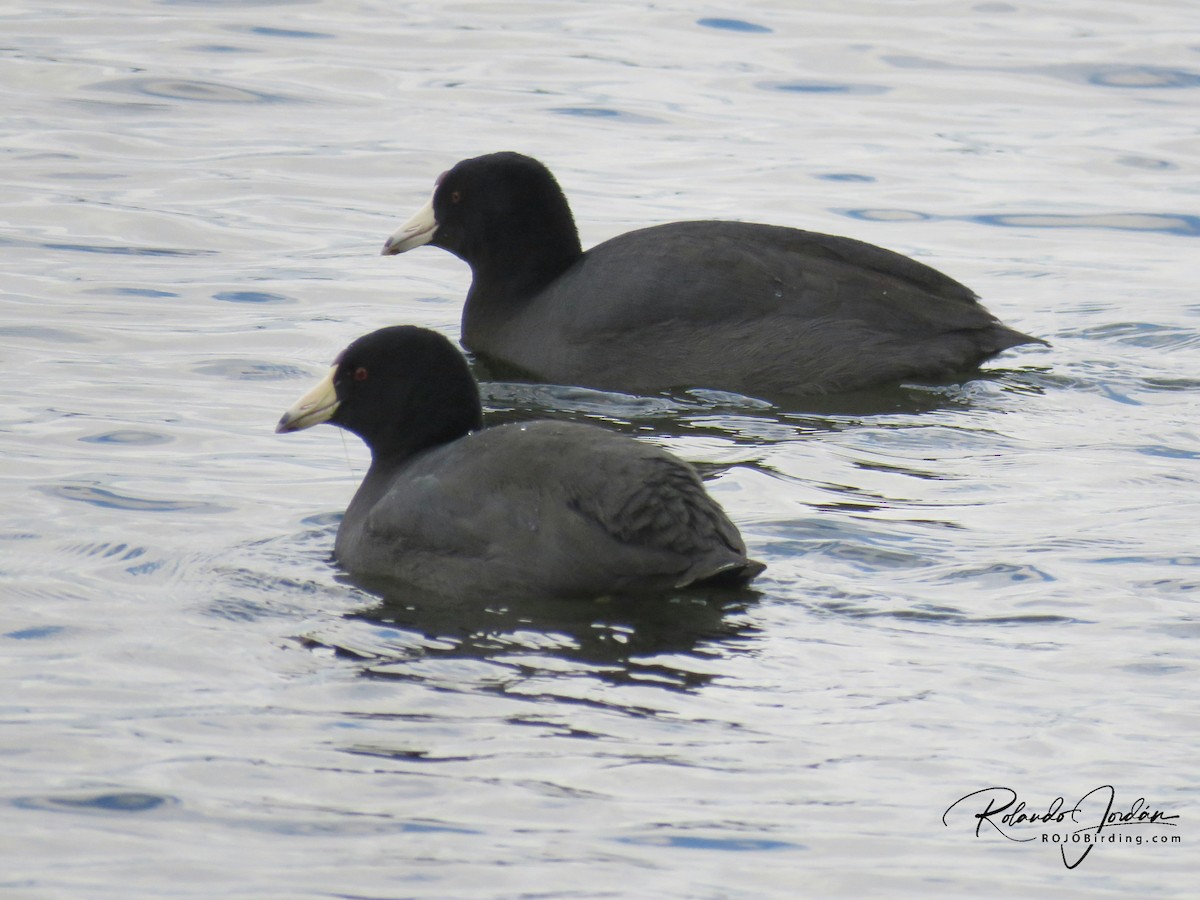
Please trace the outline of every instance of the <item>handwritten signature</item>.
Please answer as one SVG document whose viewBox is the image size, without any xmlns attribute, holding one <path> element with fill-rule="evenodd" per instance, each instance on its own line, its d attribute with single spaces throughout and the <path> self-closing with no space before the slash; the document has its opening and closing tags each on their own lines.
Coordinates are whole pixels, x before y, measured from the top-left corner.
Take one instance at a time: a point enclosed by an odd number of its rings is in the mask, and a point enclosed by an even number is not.
<svg viewBox="0 0 1200 900">
<path fill-rule="evenodd" d="M 1029 810 L 1016 791 L 1006 787 L 989 787 L 966 794 L 947 808 L 942 817 L 943 824 L 948 827 L 950 814 L 962 804 L 972 800 L 971 808 L 982 804 L 982 811 L 971 813 L 975 821 L 975 834 L 978 838 L 986 825 L 1013 842 L 1048 841 L 1052 838 L 1059 846 L 1064 865 L 1069 869 L 1077 867 L 1104 838 L 1100 836 L 1104 830 L 1136 825 L 1154 825 L 1175 828 L 1179 817 L 1148 806 L 1144 798 L 1139 798 L 1126 809 L 1115 809 L 1115 789 L 1110 785 L 1102 785 L 1086 793 L 1069 809 L 1063 797 L 1056 797 L 1043 811 Z M 1052 835 L 1043 834 L 1026 837 L 1013 836 L 1015 825 L 1038 824 L 1067 826 L 1061 833 Z M 1084 847 L 1073 863 L 1068 857 L 1067 844 Z"/>
</svg>

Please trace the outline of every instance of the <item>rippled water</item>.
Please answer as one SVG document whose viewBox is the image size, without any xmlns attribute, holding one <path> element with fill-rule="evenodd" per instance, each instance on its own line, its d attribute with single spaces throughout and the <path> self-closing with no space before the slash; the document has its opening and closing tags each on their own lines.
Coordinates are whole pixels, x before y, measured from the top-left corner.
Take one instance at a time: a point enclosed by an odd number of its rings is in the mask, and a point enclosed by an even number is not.
<svg viewBox="0 0 1200 900">
<path fill-rule="evenodd" d="M 7 896 L 621 897 L 1190 895 L 1197 881 L 1197 564 L 1200 305 L 1196 295 L 1200 14 L 1189 0 L 1069 2 L 767 2 L 718 7 L 665 3 L 89 2 L 15 0 L 1 11 L 0 330 L 6 374 L 0 634 L 0 886 Z M 511 148 L 546 160 L 571 196 L 586 245 L 633 227 L 681 218 L 735 217 L 852 235 L 920 257 L 975 287 L 1005 322 L 1053 343 L 1007 353 L 971 382 L 902 388 L 787 411 L 709 393 L 642 399 L 530 385 L 485 385 L 492 419 L 548 414 L 599 420 L 660 443 L 698 463 L 768 570 L 751 591 L 642 604 L 451 608 L 376 599 L 342 581 L 327 561 L 339 516 L 365 466 L 363 448 L 329 428 L 283 439 L 271 433 L 279 414 L 349 339 L 385 323 L 413 322 L 456 333 L 467 268 L 434 249 L 385 260 L 378 246 L 456 159 Z M 1146 840 L 1104 846 L 1069 870 L 1054 843 L 1013 843 L 951 803 L 987 786 L 1010 786 L 1035 811 L 1108 784 L 1125 811 L 1140 797 L 1176 823 L 1109 830 Z M 1174 832 L 1183 846 L 1148 842 Z"/>
</svg>

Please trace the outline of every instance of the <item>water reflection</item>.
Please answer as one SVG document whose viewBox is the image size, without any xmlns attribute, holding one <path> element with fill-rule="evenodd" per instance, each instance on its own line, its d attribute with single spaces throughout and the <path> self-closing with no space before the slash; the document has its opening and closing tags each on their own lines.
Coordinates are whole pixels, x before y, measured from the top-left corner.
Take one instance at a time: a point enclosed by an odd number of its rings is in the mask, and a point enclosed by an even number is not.
<svg viewBox="0 0 1200 900">
<path fill-rule="evenodd" d="M 65 483 L 61 484 L 39 485 L 35 489 L 56 498 L 85 503 L 112 510 L 164 513 L 186 512 L 191 513 L 222 514 L 232 512 L 232 507 L 214 503 L 184 499 L 157 499 L 132 495 L 100 487 L 94 483 Z"/>
<path fill-rule="evenodd" d="M 940 69 L 964 71 L 1016 73 L 1049 77 L 1105 88 L 1144 90 L 1149 89 L 1188 89 L 1200 87 L 1200 73 L 1185 69 L 1152 65 L 1096 63 L 1088 62 L 1031 66 L 1015 65 L 962 64 L 913 55 L 891 55 L 883 57 L 883 61 L 895 67 L 905 69 Z"/>
<path fill-rule="evenodd" d="M 991 393 L 980 391 L 981 385 L 998 384 L 1003 392 L 1040 393 L 1036 368 L 1016 370 L 994 369 L 976 372 L 961 380 L 899 385 L 827 396 L 763 399 L 716 391 L 699 390 L 644 396 L 623 394 L 577 387 L 492 379 L 501 373 L 489 365 L 474 359 L 473 368 L 479 383 L 488 426 L 542 418 L 590 421 L 623 433 L 664 437 L 709 436 L 734 444 L 776 443 L 810 435 L 835 433 L 858 426 L 868 419 L 879 425 L 884 417 L 903 416 L 906 427 L 919 421 L 907 417 L 952 410 L 970 410 Z"/>
<path fill-rule="evenodd" d="M 296 102 L 294 98 L 252 90 L 218 82 L 175 78 L 161 78 L 149 76 L 136 76 L 94 83 L 88 88 L 175 101 L 195 101 L 211 103 L 263 103 Z"/>
<path fill-rule="evenodd" d="M 606 107 L 557 107 L 549 109 L 552 113 L 574 117 L 618 120 L 623 123 L 644 125 L 649 124 L 660 124 L 663 120 L 652 117 Z"/>
<path fill-rule="evenodd" d="M 936 215 L 915 210 L 887 208 L 834 209 L 834 211 L 849 218 L 867 221 L 896 222 L 937 221 L 962 221 L 993 226 L 1013 228 L 1065 229 L 1072 228 L 1164 233 L 1187 237 L 1200 236 L 1200 217 L 1189 214 L 1156 213 L 1146 212 L 1083 214 L 1016 213 L 961 215 Z"/>
<path fill-rule="evenodd" d="M 872 84 L 860 84 L 824 81 L 807 80 L 786 82 L 770 81 L 759 82 L 755 86 L 760 89 L 790 93 L 825 94 L 877 95 L 887 93 L 892 89 L 888 86 Z"/>
<path fill-rule="evenodd" d="M 612 684 L 650 683 L 685 690 L 707 683 L 714 676 L 703 663 L 751 640 L 757 633 L 746 612 L 760 594 L 749 588 L 690 589 L 671 596 L 634 598 L 611 597 L 593 600 L 451 597 L 423 594 L 396 583 L 350 581 L 373 596 L 375 605 L 347 614 L 342 623 L 325 634 L 306 638 L 306 642 L 361 662 L 364 674 L 380 677 L 421 678 L 417 665 L 435 658 L 497 662 L 525 673 L 585 674 Z"/>
<path fill-rule="evenodd" d="M 698 19 L 696 24 L 704 27 L 735 32 L 762 34 L 772 33 L 773 29 L 764 25 L 739 19 L 711 17 Z"/>
</svg>

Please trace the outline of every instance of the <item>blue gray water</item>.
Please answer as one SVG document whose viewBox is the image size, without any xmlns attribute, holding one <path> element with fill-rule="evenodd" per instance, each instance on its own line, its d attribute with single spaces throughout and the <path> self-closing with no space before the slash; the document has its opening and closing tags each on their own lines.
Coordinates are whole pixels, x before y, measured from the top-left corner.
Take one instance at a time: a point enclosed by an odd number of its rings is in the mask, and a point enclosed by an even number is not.
<svg viewBox="0 0 1200 900">
<path fill-rule="evenodd" d="M 665 2 L 447 3 L 11 0 L 0 13 L 0 343 L 5 374 L 0 581 L 0 894 L 16 897 L 556 897 L 1191 896 L 1198 879 L 1198 616 L 1200 249 L 1200 11 L 1192 0 L 1067 0 L 1055 3 L 748 0 L 734 7 Z M 362 446 L 331 428 L 278 438 L 276 418 L 351 338 L 386 323 L 414 322 L 456 335 L 466 266 L 433 248 L 384 259 L 378 248 L 455 160 L 503 148 L 543 158 L 569 192 L 586 246 L 633 227 L 684 218 L 742 218 L 850 235 L 917 256 L 974 287 L 1005 322 L 1053 342 L 1007 353 L 969 382 L 888 390 L 857 404 L 780 410 L 710 394 L 634 398 L 526 385 L 485 385 L 491 418 L 562 414 L 623 428 L 696 461 L 768 570 L 751 592 L 646 604 L 451 609 L 377 600 L 343 581 L 328 560 L 338 517 L 365 468 Z M 1138 801 L 1177 820 L 1107 829 L 1117 837 L 1068 870 L 1054 842 L 1012 842 L 991 819 L 976 836 L 981 797 L 944 812 L 973 790 L 1009 786 L 1035 813 L 1104 785 L 1113 785 L 1117 812 Z"/>
</svg>

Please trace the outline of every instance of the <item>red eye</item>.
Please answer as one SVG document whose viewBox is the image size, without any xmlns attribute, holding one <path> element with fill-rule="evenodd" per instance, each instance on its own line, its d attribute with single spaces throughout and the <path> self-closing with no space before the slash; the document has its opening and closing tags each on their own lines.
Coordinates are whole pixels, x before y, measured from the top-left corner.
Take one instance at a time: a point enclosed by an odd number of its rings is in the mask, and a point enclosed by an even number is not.
<svg viewBox="0 0 1200 900">
<path fill-rule="evenodd" d="M 461 192 L 457 191 L 452 191 L 450 197 L 450 202 L 453 204 L 457 204 L 462 200 Z"/>
<path fill-rule="evenodd" d="M 361 382 L 367 380 L 368 376 L 368 370 L 364 367 L 361 366 L 356 368 L 353 374 L 353 379 L 357 382 Z"/>
</svg>

